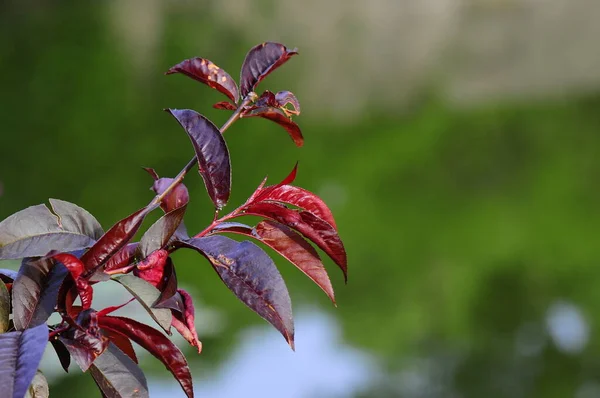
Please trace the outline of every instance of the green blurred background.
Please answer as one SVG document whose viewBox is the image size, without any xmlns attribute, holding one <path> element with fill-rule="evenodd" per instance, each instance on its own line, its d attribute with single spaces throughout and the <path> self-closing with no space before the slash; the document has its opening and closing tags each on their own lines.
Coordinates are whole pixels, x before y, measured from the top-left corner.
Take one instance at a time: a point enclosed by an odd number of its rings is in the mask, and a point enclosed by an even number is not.
<svg viewBox="0 0 600 398">
<path fill-rule="evenodd" d="M 160 0 L 90 1 L 9 0 L 0 2 L 0 219 L 51 197 L 74 202 L 92 212 L 106 228 L 148 202 L 151 182 L 140 166 L 154 167 L 162 176 L 174 176 L 193 154 L 185 133 L 161 108 L 193 108 L 221 125 L 228 113 L 211 109 L 211 104 L 223 99 L 219 93 L 182 76 L 163 76 L 163 72 L 186 57 L 207 57 L 235 76 L 248 48 L 267 39 L 299 47 L 300 54 L 260 85 L 262 89 L 291 90 L 298 95 L 304 112 L 297 120 L 305 135 L 305 147 L 297 149 L 283 130 L 266 120 L 241 120 L 226 133 L 233 166 L 232 206 L 243 201 L 266 175 L 280 181 L 299 160 L 297 184 L 321 195 L 332 208 L 349 256 L 349 281 L 347 286 L 333 263 L 327 260 L 339 307 L 333 308 L 321 291 L 281 258 L 276 259 L 301 319 L 297 323 L 298 353 L 284 357 L 286 366 L 301 358 L 303 363 L 287 373 L 305 389 L 290 384 L 271 390 L 273 372 L 282 366 L 286 344 L 229 292 L 203 259 L 192 254 L 176 253 L 178 276 L 198 299 L 198 324 L 205 349 L 199 357 L 187 349 L 198 387 L 229 374 L 226 382 L 238 386 L 240 396 L 319 397 L 600 397 L 600 338 L 598 331 L 600 292 L 600 247 L 596 231 L 600 221 L 600 56 L 598 52 L 600 5 L 590 1 L 460 0 L 303 2 L 244 0 L 225 2 Z M 203 228 L 213 215 L 200 178 L 191 174 L 186 180 L 192 198 L 185 221 L 191 231 Z M 95 396 L 92 380 L 72 367 L 69 378 L 53 378 L 53 396 Z M 248 355 L 265 371 L 256 373 L 257 385 L 243 386 L 245 368 L 235 368 L 246 342 L 258 341 L 264 349 Z M 302 337 L 313 325 L 334 331 L 330 348 L 316 349 L 302 358 Z M 150 358 L 142 365 L 157 382 L 156 396 L 180 396 L 162 366 Z M 350 349 L 354 358 L 321 369 L 321 384 L 316 384 L 311 369 Z M 353 362 L 361 382 L 328 374 Z M 217 385 L 203 396 L 237 396 Z M 284 353 L 270 355 L 273 345 Z"/>
</svg>

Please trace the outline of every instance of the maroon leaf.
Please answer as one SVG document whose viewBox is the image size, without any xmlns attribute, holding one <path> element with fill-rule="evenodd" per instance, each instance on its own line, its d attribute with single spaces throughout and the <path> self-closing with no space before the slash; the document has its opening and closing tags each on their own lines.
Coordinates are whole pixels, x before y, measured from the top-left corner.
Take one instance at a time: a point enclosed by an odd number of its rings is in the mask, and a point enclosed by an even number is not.
<svg viewBox="0 0 600 398">
<path fill-rule="evenodd" d="M 131 243 L 124 246 L 114 255 L 106 262 L 104 269 L 105 272 L 109 274 L 117 273 L 117 271 L 120 273 L 125 273 L 129 270 L 134 268 L 135 255 L 139 244 L 137 243 Z"/>
<path fill-rule="evenodd" d="M 51 250 L 70 251 L 90 247 L 103 232 L 96 219 L 83 209 L 73 204 L 67 202 L 51 199 L 52 210 L 42 204 L 27 208 L 12 215 L 0 222 L 0 259 L 18 259 L 26 257 L 43 256 Z"/>
<path fill-rule="evenodd" d="M 205 84 L 212 88 L 216 89 L 227 96 L 231 101 L 237 102 L 238 94 L 238 88 L 236 83 L 229 74 L 209 60 L 201 58 L 192 58 L 184 61 L 174 66 L 167 71 L 166 74 L 181 73 Z"/>
<path fill-rule="evenodd" d="M 167 213 L 173 210 L 181 207 L 185 205 L 189 202 L 189 194 L 186 186 L 182 183 L 178 183 L 166 197 L 161 202 L 161 207 L 165 213 Z M 170 178 L 160 178 L 153 168 L 144 168 L 153 178 L 155 181 L 151 189 L 158 195 L 163 193 L 172 183 L 176 179 Z"/>
<path fill-rule="evenodd" d="M 260 196 L 260 200 L 281 202 L 293 205 L 308 211 L 327 222 L 333 227 L 336 228 L 336 224 L 331 211 L 322 199 L 313 193 L 304 189 L 290 185 L 282 185 L 269 190 L 265 190 L 265 194 Z"/>
<path fill-rule="evenodd" d="M 143 324 L 129 318 L 106 316 L 99 319 L 99 323 L 100 327 L 122 334 L 137 343 L 161 361 L 177 380 L 188 397 L 193 397 L 192 379 L 186 359 L 181 352 L 168 338 L 158 331 L 144 324 Z"/>
<path fill-rule="evenodd" d="M 272 107 L 261 107 L 257 108 L 252 108 L 241 115 L 245 118 L 250 117 L 262 117 L 276 122 L 284 128 L 297 146 L 299 147 L 303 146 L 303 137 L 299 126 L 294 122 L 280 109 Z"/>
<path fill-rule="evenodd" d="M 165 247 L 182 222 L 184 214 L 186 209 L 186 205 L 183 206 L 170 211 L 164 215 L 158 220 L 145 232 L 140 241 L 139 248 L 140 257 L 143 258 L 147 257 L 151 253 Z"/>
<path fill-rule="evenodd" d="M 192 346 L 197 348 L 199 355 L 202 349 L 202 344 L 199 340 L 195 326 L 195 311 L 192 298 L 184 289 L 178 289 L 178 292 L 181 296 L 183 300 L 183 305 L 184 309 L 183 313 L 174 312 L 173 317 L 172 324 L 175 328 Z"/>
<path fill-rule="evenodd" d="M 109 230 L 81 257 L 81 261 L 85 264 L 87 270 L 87 274 L 90 275 L 98 268 L 104 264 L 109 258 L 115 254 L 132 239 L 139 228 L 145 217 L 154 208 L 149 208 L 145 207 L 118 222 Z"/>
<path fill-rule="evenodd" d="M 175 307 L 172 306 L 173 303 L 167 302 L 177 294 L 177 279 L 174 265 L 170 257 L 168 257 L 163 270 L 162 279 L 159 288 L 161 292 L 159 297 L 153 305 L 154 308 L 171 308 L 181 312 L 183 307 L 183 302 L 180 306 L 177 301 Z"/>
<path fill-rule="evenodd" d="M 90 367 L 90 372 L 95 381 L 102 392 L 103 396 L 107 398 L 121 398 L 126 397 L 145 398 L 149 397 L 147 382 L 143 373 L 139 367 L 125 354 L 115 344 L 109 344 L 107 349 L 102 353 Z"/>
<path fill-rule="evenodd" d="M 242 214 L 261 216 L 276 221 L 300 232 L 308 239 L 312 241 L 327 254 L 340 267 L 344 274 L 345 279 L 347 280 L 347 259 L 345 250 L 342 242 L 335 228 L 325 221 L 311 213 L 307 211 L 303 211 L 293 210 L 277 203 L 265 202 L 257 202 L 246 207 Z"/>
<path fill-rule="evenodd" d="M 59 339 L 66 347 L 73 358 L 84 372 L 86 371 L 99 355 L 103 353 L 107 347 L 109 342 L 107 337 L 101 334 L 98 325 L 98 318 L 94 310 L 84 310 L 79 313 L 77 317 L 76 322 L 69 330 L 59 335 Z"/>
<path fill-rule="evenodd" d="M 167 111 L 173 115 L 184 129 L 189 136 L 194 147 L 198 162 L 199 170 L 204 182 L 209 195 L 218 210 L 222 208 L 226 205 L 229 198 L 231 189 L 231 169 L 229 153 L 225 142 L 218 128 L 210 121 L 203 116 L 192 110 L 186 110 L 168 109 Z"/>
<path fill-rule="evenodd" d="M 20 398 L 24 397 L 35 375 L 48 341 L 48 328 L 44 323 L 34 328 L 28 329 L 24 331 L 17 331 L 0 334 L 0 385 L 2 389 L 2 397 L 11 398 Z"/>
<path fill-rule="evenodd" d="M 49 258 L 24 258 L 12 288 L 13 298 L 13 319 L 14 325 L 17 330 L 22 330 L 36 326 L 45 323 L 52 313 L 56 304 L 60 286 L 68 272 L 66 268 Z"/>
<path fill-rule="evenodd" d="M 133 275 L 123 275 L 112 278 L 122 285 L 135 297 L 151 316 L 168 334 L 172 334 L 169 331 L 171 323 L 171 314 L 170 310 L 161 308 L 152 308 L 160 296 L 160 291 L 150 283 L 140 278 Z"/>
<path fill-rule="evenodd" d="M 213 107 L 214 109 L 225 110 L 235 111 L 237 108 L 238 107 L 234 104 L 230 102 L 226 101 L 223 101 L 213 104 Z"/>
<path fill-rule="evenodd" d="M 180 242 L 182 246 L 195 249 L 206 257 L 227 287 L 245 304 L 279 330 L 293 349 L 294 345 L 294 330 L 290 298 L 284 281 L 270 257 L 259 247 L 248 241 L 239 242 L 223 236 L 216 235 L 207 237 L 190 239 L 186 242 Z"/>
<path fill-rule="evenodd" d="M 297 54 L 297 49 L 290 50 L 281 44 L 272 42 L 266 42 L 252 48 L 246 56 L 241 69 L 240 84 L 240 89 L 241 97 L 244 98 L 249 93 L 255 90 L 256 85 L 261 81 L 269 74 L 288 60 L 292 56 Z"/>
<path fill-rule="evenodd" d="M 148 282 L 160 290 L 162 286 L 165 268 L 169 254 L 164 248 L 153 252 L 147 257 L 139 263 L 138 263 L 134 272 L 134 275 Z"/>
<path fill-rule="evenodd" d="M 136 363 L 139 363 L 133 347 L 131 341 L 127 337 L 113 331 L 108 330 L 104 329 L 103 331 L 110 341 L 114 344 L 124 353 Z"/>
<path fill-rule="evenodd" d="M 93 297 L 93 290 L 88 281 L 81 277 L 85 269 L 83 263 L 76 257 L 71 254 L 62 253 L 51 256 L 56 260 L 63 264 L 69 271 L 77 289 L 82 303 L 83 310 L 90 309 Z"/>
<path fill-rule="evenodd" d="M 67 372 L 71 361 L 71 357 L 69 352 L 64 344 L 59 340 L 57 336 L 56 336 L 50 340 L 50 341 L 58 357 L 61 365 L 63 369 Z"/>
<path fill-rule="evenodd" d="M 264 187 L 268 178 L 264 179 L 255 191 L 246 202 L 246 205 L 251 203 L 260 201 L 263 197 L 267 195 L 273 190 L 281 186 L 291 184 L 295 179 L 297 174 L 298 162 L 296 164 L 290 173 L 281 182 L 277 184 L 272 186 Z"/>
<path fill-rule="evenodd" d="M 244 235 L 251 236 L 252 234 L 252 227 L 242 223 L 232 222 L 223 222 L 216 225 L 210 232 L 210 234 L 219 233 L 236 233 Z"/>
</svg>

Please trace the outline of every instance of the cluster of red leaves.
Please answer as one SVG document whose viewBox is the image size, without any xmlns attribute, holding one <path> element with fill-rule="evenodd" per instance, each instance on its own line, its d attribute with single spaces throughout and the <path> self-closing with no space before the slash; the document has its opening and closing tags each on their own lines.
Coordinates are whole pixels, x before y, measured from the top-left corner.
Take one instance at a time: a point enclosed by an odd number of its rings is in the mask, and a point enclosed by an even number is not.
<svg viewBox="0 0 600 398">
<path fill-rule="evenodd" d="M 180 179 L 162 178 L 152 169 L 145 169 L 154 178 L 155 199 L 146 206 L 118 222 L 105 232 L 93 216 L 73 203 L 50 199 L 51 208 L 41 204 L 25 209 L 0 222 L 0 259 L 24 258 L 18 273 L 0 269 L 0 350 L 8 355 L 0 356 L 0 383 L 10 387 L 10 397 L 21 398 L 33 379 L 45 345 L 51 342 L 66 372 L 72 357 L 84 372 L 89 371 L 105 397 L 148 396 L 147 385 L 132 344 L 132 340 L 159 359 L 173 375 L 189 398 L 193 396 L 192 379 L 186 358 L 167 336 L 175 329 L 200 353 L 202 346 L 195 327 L 194 305 L 191 296 L 179 287 L 171 254 L 180 249 L 194 249 L 207 259 L 224 283 L 241 301 L 280 331 L 293 349 L 294 329 L 290 297 L 284 282 L 272 259 L 258 246 L 250 241 L 236 241 L 222 234 L 237 234 L 264 244 L 291 262 L 319 286 L 335 304 L 334 292 L 326 270 L 312 242 L 340 267 L 346 278 L 347 266 L 346 254 L 331 211 L 318 196 L 293 184 L 297 167 L 279 184 L 266 186 L 266 178 L 244 204 L 219 219 L 219 213 L 228 202 L 231 190 L 231 166 L 229 152 L 221 130 L 205 117 L 192 110 L 168 109 L 190 138 L 196 154 L 195 162 L 216 210 L 214 221 L 205 229 L 190 238 L 183 220 L 190 196 Z M 231 119 L 260 116 L 283 126 L 298 146 L 304 144 L 301 132 L 290 116 L 300 114 L 300 105 L 294 94 L 286 91 L 256 95 L 254 91 L 258 83 L 297 52 L 277 43 L 264 43 L 251 49 L 242 65 L 239 89 L 229 74 L 208 60 L 200 58 L 189 59 L 169 69 L 167 74 L 181 73 L 224 93 L 231 102 L 219 102 L 215 107 L 235 111 Z M 93 309 L 94 284 L 110 280 L 118 282 L 134 297 L 122 305 L 97 310 Z M 136 299 L 165 333 L 132 319 L 110 314 Z M 160 206 L 164 213 L 142 236 L 139 242 L 132 242 L 146 216 Z M 230 220 L 249 215 L 263 219 L 254 226 Z M 46 321 L 55 310 L 63 317 L 60 324 L 47 326 Z"/>
</svg>

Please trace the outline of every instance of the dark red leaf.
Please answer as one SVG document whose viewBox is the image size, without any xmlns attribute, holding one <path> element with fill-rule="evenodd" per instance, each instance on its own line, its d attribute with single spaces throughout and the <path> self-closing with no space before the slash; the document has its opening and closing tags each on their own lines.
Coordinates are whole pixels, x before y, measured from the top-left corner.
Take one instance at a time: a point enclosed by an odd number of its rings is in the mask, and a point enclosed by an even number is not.
<svg viewBox="0 0 600 398">
<path fill-rule="evenodd" d="M 307 211 L 303 211 L 293 210 L 277 203 L 265 202 L 258 202 L 245 207 L 244 214 L 260 216 L 276 221 L 298 231 L 324 251 L 342 270 L 347 280 L 347 259 L 345 250 L 342 242 L 335 228 L 325 221 L 311 213 Z"/>
<path fill-rule="evenodd" d="M 81 257 L 81 261 L 85 264 L 87 270 L 87 275 L 91 275 L 94 271 L 105 263 L 109 258 L 115 254 L 132 239 L 139 228 L 145 217 L 152 209 L 145 207 L 118 222 L 109 230 Z"/>
<path fill-rule="evenodd" d="M 225 206 L 229 198 L 231 189 L 231 169 L 229 153 L 227 146 L 218 128 L 210 121 L 203 116 L 192 110 L 186 110 L 168 109 L 167 111 L 173 115 L 189 136 L 194 147 L 198 162 L 199 170 L 204 182 L 209 195 L 218 210 Z"/>
<path fill-rule="evenodd" d="M 186 359 L 179 349 L 165 336 L 157 330 L 129 318 L 107 316 L 99 318 L 99 323 L 100 327 L 122 334 L 137 343 L 161 361 L 174 376 L 188 397 L 193 397 L 192 378 Z"/>
<path fill-rule="evenodd" d="M 214 109 L 225 110 L 235 111 L 237 108 L 238 107 L 234 104 L 230 102 L 226 101 L 223 101 L 213 104 L 213 107 Z"/>
<path fill-rule="evenodd" d="M 266 107 L 273 107 L 277 108 L 279 107 L 279 103 L 277 102 L 275 94 L 268 90 L 265 90 L 261 96 L 254 102 L 254 106 L 251 107 L 253 108 Z"/>
<path fill-rule="evenodd" d="M 83 309 L 90 309 L 93 297 L 93 290 L 87 280 L 81 277 L 84 271 L 84 264 L 76 257 L 71 254 L 63 253 L 59 253 L 51 256 L 56 260 L 63 264 L 69 271 L 74 281 L 81 299 Z"/>
<path fill-rule="evenodd" d="M 92 246 L 102 232 L 100 225 L 93 216 L 83 209 L 71 203 L 58 200 L 50 199 L 52 210 L 42 204 L 25 209 L 10 216 L 0 223 L 0 259 L 18 259 L 26 257 L 42 256 L 52 250 L 69 251 L 85 248 Z"/>
<path fill-rule="evenodd" d="M 120 334 L 111 330 L 103 329 L 103 331 L 110 341 L 114 344 L 124 353 L 136 363 L 139 363 L 133 347 L 131 341 L 127 337 Z"/>
<path fill-rule="evenodd" d="M 64 344 L 59 340 L 57 336 L 56 336 L 50 340 L 50 341 L 58 357 L 61 365 L 63 369 L 67 372 L 71 361 L 71 357 L 69 352 Z"/>
<path fill-rule="evenodd" d="M 245 224 L 234 222 L 223 222 L 218 224 L 211 230 L 210 234 L 217 233 L 236 233 L 249 236 L 252 235 L 252 227 Z"/>
<path fill-rule="evenodd" d="M 303 137 L 299 126 L 294 122 L 280 109 L 272 107 L 261 107 L 257 108 L 252 108 L 241 115 L 245 118 L 250 117 L 260 117 L 274 121 L 284 128 L 297 146 L 299 147 L 303 146 Z"/>
<path fill-rule="evenodd" d="M 59 339 L 66 347 L 72 356 L 84 372 L 89 368 L 96 358 L 104 352 L 108 345 L 108 338 L 101 333 L 98 324 L 98 318 L 96 312 L 92 309 L 80 311 L 77 316 L 76 323 L 67 331 L 59 335 Z"/>
<path fill-rule="evenodd" d="M 294 345 L 294 330 L 290 298 L 284 281 L 270 257 L 256 245 L 247 241 L 239 242 L 223 236 L 216 235 L 207 237 L 190 239 L 186 242 L 181 242 L 180 245 L 197 250 L 209 260 L 224 283 L 241 301 L 279 330 L 293 349 Z"/>
<path fill-rule="evenodd" d="M 308 211 L 327 222 L 333 227 L 336 228 L 336 224 L 331 211 L 322 199 L 313 193 L 302 188 L 290 185 L 284 185 L 268 190 L 269 186 L 265 191 L 265 194 L 260 196 L 260 200 L 281 202 L 293 205 Z"/>
<path fill-rule="evenodd" d="M 160 291 L 150 283 L 138 277 L 128 274 L 114 277 L 114 280 L 120 283 L 135 297 L 151 316 L 168 334 L 172 334 L 169 331 L 171 323 L 171 310 L 160 308 L 152 308 L 160 296 Z"/>
<path fill-rule="evenodd" d="M 181 296 L 183 300 L 183 305 L 184 309 L 183 313 L 174 312 L 173 317 L 172 324 L 175 328 L 192 346 L 197 348 L 199 355 L 202 349 L 202 344 L 199 340 L 195 326 L 195 311 L 192 298 L 184 289 L 178 289 L 178 292 Z"/>
<path fill-rule="evenodd" d="M 298 234 L 289 228 L 281 224 L 271 221 L 261 221 L 255 228 L 254 235 L 259 237 L 262 242 L 273 249 L 287 259 L 310 278 L 325 292 L 335 305 L 334 292 L 330 280 L 318 254 L 313 247 Z"/>
<path fill-rule="evenodd" d="M 246 56 L 241 69 L 240 84 L 240 92 L 243 99 L 250 91 L 255 91 L 256 86 L 269 74 L 288 60 L 292 56 L 298 54 L 297 49 L 290 50 L 281 44 L 272 42 L 266 42 L 252 48 Z"/>
<path fill-rule="evenodd" d="M 143 373 L 139 367 L 125 354 L 115 344 L 109 344 L 107 349 L 96 360 L 90 367 L 90 372 L 105 398 L 122 398 L 126 397 L 145 398 L 149 397 L 147 382 Z"/>
<path fill-rule="evenodd" d="M 143 260 L 137 264 L 136 268 L 134 271 L 134 275 L 148 282 L 160 290 L 163 280 L 166 263 L 169 254 L 164 248 L 153 252 Z"/>
<path fill-rule="evenodd" d="M 170 303 L 165 307 L 166 302 L 174 296 L 177 292 L 177 279 L 174 265 L 170 257 L 168 257 L 165 264 L 163 271 L 162 280 L 158 285 L 158 287 L 161 292 L 159 297 L 153 306 L 153 307 L 158 308 L 172 308 Z M 183 306 L 174 307 L 176 310 L 181 311 Z"/>
<path fill-rule="evenodd" d="M 138 246 L 140 258 L 144 258 L 148 256 L 153 252 L 165 247 L 182 222 L 186 208 L 186 204 L 165 214 L 150 227 L 143 235 Z"/>
<path fill-rule="evenodd" d="M 296 179 L 296 175 L 298 172 L 298 161 L 290 173 L 278 184 L 272 185 L 265 188 L 264 186 L 267 182 L 267 178 L 264 179 L 248 199 L 245 204 L 249 204 L 255 202 L 259 202 L 263 196 L 267 195 L 273 190 L 281 186 L 291 184 Z"/>
<path fill-rule="evenodd" d="M 229 74 L 209 60 L 201 58 L 192 58 L 184 61 L 174 66 L 167 71 L 166 74 L 181 73 L 205 84 L 212 88 L 216 89 L 227 96 L 231 101 L 237 102 L 238 95 L 238 88 L 236 83 Z"/>
<path fill-rule="evenodd" d="M 50 258 L 24 258 L 12 288 L 13 296 L 13 319 L 14 325 L 17 330 L 22 330 L 36 326 L 45 323 L 52 313 L 56 304 L 60 286 L 68 271 L 62 264 L 58 264 Z"/>
<path fill-rule="evenodd" d="M 124 246 L 114 255 L 107 261 L 104 268 L 104 272 L 110 274 L 117 273 L 125 273 L 134 268 L 135 256 L 139 243 L 130 243 Z"/>
<path fill-rule="evenodd" d="M 44 324 L 22 331 L 17 331 L 0 334 L 0 385 L 2 389 L 1 397 L 9 398 L 23 398 L 35 375 L 48 341 L 48 327 Z"/>
</svg>

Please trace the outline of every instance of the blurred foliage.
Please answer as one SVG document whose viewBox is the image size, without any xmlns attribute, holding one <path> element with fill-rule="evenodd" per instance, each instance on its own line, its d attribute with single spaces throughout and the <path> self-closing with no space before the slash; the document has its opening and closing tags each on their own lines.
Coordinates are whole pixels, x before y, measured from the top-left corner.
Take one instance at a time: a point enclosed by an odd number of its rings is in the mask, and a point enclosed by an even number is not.
<svg viewBox="0 0 600 398">
<path fill-rule="evenodd" d="M 348 342 L 377 354 L 384 360 L 392 376 L 367 396 L 571 397 L 585 385 L 600 383 L 600 337 L 596 328 L 600 295 L 600 246 L 594 233 L 600 222 L 600 156 L 600 94 L 582 97 L 484 106 L 474 109 L 453 109 L 430 95 L 397 115 L 367 111 L 353 124 L 299 117 L 307 145 L 299 151 L 279 127 L 263 120 L 242 120 L 226 133 L 233 161 L 234 190 L 230 204 L 241 203 L 267 173 L 272 182 L 284 177 L 299 159 L 298 184 L 322 195 L 331 206 L 349 254 L 349 282 L 347 286 L 332 262 L 328 263 L 340 307 L 334 310 L 321 292 L 283 260 L 278 260 L 296 306 L 301 302 L 316 304 L 340 320 Z M 149 165 L 165 176 L 173 176 L 193 154 L 186 136 L 162 107 L 194 108 L 221 124 L 228 114 L 209 108 L 221 95 L 181 76 L 162 77 L 161 71 L 192 55 L 209 58 L 235 76 L 249 44 L 236 32 L 226 31 L 210 22 L 210 14 L 170 13 L 152 73 L 144 74 L 135 68 L 109 27 L 106 10 L 100 3 L 82 2 L 62 6 L 44 2 L 30 9 L 9 3 L 0 3 L 0 180 L 5 190 L 0 199 L 0 220 L 20 209 L 56 197 L 76 203 L 91 211 L 106 227 L 149 201 L 151 180 L 139 167 Z M 204 302 L 225 311 L 227 323 L 223 334 L 205 341 L 203 354 L 196 360 L 208 367 L 228 353 L 237 333 L 245 326 L 261 321 L 227 291 L 204 260 L 191 252 L 175 256 L 180 280 L 193 284 Z M 546 333 L 546 311 L 557 299 L 573 303 L 582 311 L 591 328 L 589 341 L 582 352 L 569 353 L 559 350 Z M 201 229 L 213 215 L 200 178 L 191 174 L 186 180 L 192 199 L 186 220 L 189 230 Z M 406 370 L 428 374 L 428 387 L 417 393 L 397 388 Z M 532 329 L 541 349 L 527 355 L 518 350 L 523 327 Z M 294 89 L 293 67 L 278 70 L 273 89 Z"/>
</svg>

